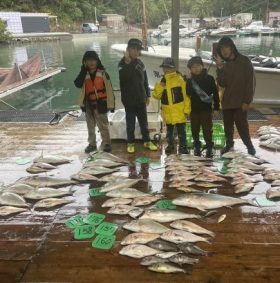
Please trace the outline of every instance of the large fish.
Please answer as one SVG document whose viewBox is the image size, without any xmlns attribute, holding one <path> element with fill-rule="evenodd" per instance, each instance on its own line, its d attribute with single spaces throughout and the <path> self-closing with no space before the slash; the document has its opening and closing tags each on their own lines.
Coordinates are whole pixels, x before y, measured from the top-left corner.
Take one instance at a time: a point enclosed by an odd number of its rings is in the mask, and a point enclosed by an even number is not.
<svg viewBox="0 0 280 283">
<path fill-rule="evenodd" d="M 126 205 L 131 203 L 132 201 L 132 199 L 122 198 L 113 198 L 106 200 L 102 205 L 102 207 L 113 207 L 117 205 Z"/>
<path fill-rule="evenodd" d="M 105 151 L 100 151 L 98 152 L 94 152 L 90 153 L 90 156 L 97 160 L 98 159 L 105 159 L 121 163 L 127 163 L 125 164 L 129 163 L 128 161 L 110 153 L 104 152 Z"/>
<path fill-rule="evenodd" d="M 29 185 L 25 184 L 15 183 L 15 184 L 5 187 L 5 191 L 7 192 L 11 192 L 16 194 L 23 195 L 27 194 L 27 193 L 35 190 L 35 188 Z"/>
<path fill-rule="evenodd" d="M 204 256 L 208 254 L 208 252 L 195 245 L 192 243 L 182 243 L 184 244 L 179 244 L 178 247 L 183 253 L 188 254 L 195 255 Z"/>
<path fill-rule="evenodd" d="M 160 258 L 156 256 L 146 256 L 148 257 L 144 257 L 141 261 L 140 264 L 144 266 L 148 266 L 153 264 L 156 263 L 163 263 L 168 262 L 168 259 Z"/>
<path fill-rule="evenodd" d="M 159 262 L 161 263 L 155 263 L 148 266 L 148 269 L 155 272 L 164 273 L 185 273 L 187 272 L 183 269 L 176 266 L 172 264 L 167 263 L 163 263 Z"/>
<path fill-rule="evenodd" d="M 136 189 L 132 188 L 123 188 L 125 189 L 117 190 L 113 190 L 106 193 L 106 196 L 110 197 L 121 198 L 134 198 L 142 196 L 145 196 L 149 194 L 145 193 L 144 193 Z"/>
<path fill-rule="evenodd" d="M 185 220 L 179 220 L 172 222 L 170 225 L 171 227 L 179 230 L 183 230 L 191 233 L 198 234 L 206 234 L 212 236 L 210 237 L 214 237 L 215 235 L 213 232 L 206 229 L 192 222 Z"/>
<path fill-rule="evenodd" d="M 27 211 L 27 210 L 28 209 L 24 208 L 9 206 L 1 206 L 0 209 L 0 216 L 7 216 L 12 214 L 19 213 Z"/>
<path fill-rule="evenodd" d="M 30 177 L 25 177 L 20 179 L 15 183 L 20 183 L 27 184 L 36 188 L 43 187 L 60 187 L 72 185 L 77 184 L 75 181 L 67 179 L 56 178 L 45 176 L 32 176 Z"/>
<path fill-rule="evenodd" d="M 22 196 L 19 195 L 14 193 L 8 192 L 2 192 L 0 195 L 0 205 L 10 206 L 21 207 L 28 207 L 28 205 Z"/>
<path fill-rule="evenodd" d="M 56 189 L 50 188 L 44 187 L 46 188 L 40 188 L 30 192 L 29 192 L 23 196 L 25 197 L 23 198 L 35 200 L 39 200 L 48 198 L 59 197 L 69 195 L 71 195 L 71 193 L 68 189 L 67 191 L 60 189 Z"/>
<path fill-rule="evenodd" d="M 58 198 L 47 198 L 49 199 L 44 199 L 37 202 L 33 207 L 34 209 L 38 208 L 42 209 L 43 208 L 50 208 L 61 205 L 67 204 L 71 202 L 72 201 L 61 198 L 57 199 Z"/>
<path fill-rule="evenodd" d="M 156 233 L 161 234 L 169 230 L 170 229 L 166 227 L 159 223 L 152 220 L 146 219 L 141 219 L 137 220 L 134 220 L 123 225 L 123 228 L 135 232 L 152 233 Z"/>
<path fill-rule="evenodd" d="M 145 244 L 154 240 L 158 238 L 160 235 L 156 233 L 143 233 L 139 232 L 141 233 L 132 233 L 128 235 L 121 241 L 121 245 L 142 244 Z"/>
<path fill-rule="evenodd" d="M 128 188 L 139 182 L 139 179 L 128 179 L 124 178 L 122 179 L 117 179 L 117 180 L 106 183 L 104 186 L 102 186 L 100 191 L 103 192 L 108 192 L 113 190 L 118 189 Z"/>
<path fill-rule="evenodd" d="M 250 201 L 238 198 L 235 198 L 227 196 L 217 194 L 207 193 L 194 193 L 190 194 L 184 194 L 176 198 L 172 201 L 173 204 L 181 206 L 185 206 L 193 208 L 196 208 L 202 211 L 204 211 L 210 209 L 214 209 L 222 207 L 230 207 L 234 205 L 241 204 L 252 204 Z"/>
<path fill-rule="evenodd" d="M 145 245 L 137 244 L 131 244 L 133 245 L 128 245 L 122 248 L 119 252 L 122 255 L 124 255 L 135 258 L 142 258 L 148 256 L 154 255 L 160 252 Z"/>
<path fill-rule="evenodd" d="M 160 238 L 167 241 L 172 242 L 176 244 L 187 243 L 201 242 L 205 242 L 210 243 L 206 238 L 199 236 L 196 235 L 186 231 L 180 230 L 170 230 L 160 235 Z"/>
<path fill-rule="evenodd" d="M 131 204 L 131 205 L 136 206 L 143 206 L 148 205 L 164 197 L 162 196 L 164 195 L 149 195 L 145 196 L 142 196 L 134 198 L 134 199 Z"/>
<path fill-rule="evenodd" d="M 122 204 L 119 204 L 115 206 L 110 208 L 107 212 L 108 214 L 125 215 L 127 214 L 132 210 L 136 208 L 134 206 Z"/>
<path fill-rule="evenodd" d="M 59 156 L 49 155 L 43 155 L 39 157 L 34 159 L 33 162 L 36 163 L 47 163 L 53 165 L 58 165 L 72 162 L 68 158 Z"/>
<path fill-rule="evenodd" d="M 245 182 L 243 183 L 241 183 L 234 186 L 234 193 L 243 193 L 248 192 L 254 188 L 255 184 L 256 183 Z"/>
<path fill-rule="evenodd" d="M 134 208 L 136 209 L 134 209 L 130 211 L 129 211 L 128 215 L 133 218 L 135 219 L 136 218 L 142 214 L 143 214 L 144 210 L 142 208 L 136 207 Z"/>
<path fill-rule="evenodd" d="M 156 254 L 156 256 L 162 258 L 167 259 L 171 257 L 180 253 L 182 252 L 178 251 L 174 252 L 170 251 L 172 252 L 161 252 Z"/>
<path fill-rule="evenodd" d="M 101 166 L 93 166 L 95 167 L 91 167 L 83 168 L 84 169 L 80 170 L 80 173 L 84 173 L 92 175 L 98 175 L 107 174 L 115 172 L 119 170 L 118 168 L 109 168 Z"/>
<path fill-rule="evenodd" d="M 94 159 L 96 160 L 89 161 L 84 164 L 84 166 L 85 168 L 90 167 L 101 166 L 110 168 L 111 167 L 115 167 L 122 166 L 125 164 L 118 162 L 117 162 L 107 159 Z"/>
<path fill-rule="evenodd" d="M 279 150 L 280 148 L 280 136 L 278 137 L 271 138 L 265 141 L 260 141 L 260 143 L 259 144 L 264 147 L 268 147 L 267 148 Z"/>
<path fill-rule="evenodd" d="M 154 240 L 149 242 L 147 245 L 153 248 L 161 251 L 172 252 L 177 252 L 179 250 L 177 246 L 177 245 L 174 244 L 163 240 L 158 238 Z M 159 233 L 158 235 L 160 236 Z"/>
<path fill-rule="evenodd" d="M 244 167 L 251 170 L 258 171 L 263 171 L 264 169 L 264 167 L 260 165 L 256 164 L 252 162 L 244 161 L 246 162 L 231 162 L 227 164 L 227 167 L 232 168 L 237 168 Z"/>
<path fill-rule="evenodd" d="M 71 178 L 73 180 L 79 182 L 89 182 L 98 181 L 100 180 L 96 177 L 87 173 L 78 172 L 78 173 L 72 175 Z"/>
<path fill-rule="evenodd" d="M 270 184 L 273 186 L 280 186 L 280 179 L 279 180 L 275 180 Z"/>
<path fill-rule="evenodd" d="M 267 189 L 266 196 L 268 199 L 279 198 L 280 196 L 280 187 L 272 187 L 274 188 L 270 188 L 268 191 Z"/>
<path fill-rule="evenodd" d="M 191 264 L 191 265 L 199 262 L 199 259 L 195 258 L 192 258 L 180 253 L 178 254 L 173 256 L 169 258 L 169 261 L 173 263 L 175 263 L 180 265 L 187 264 Z"/>
<path fill-rule="evenodd" d="M 185 213 L 180 211 L 174 210 L 163 209 L 159 209 L 155 208 L 157 209 L 150 209 L 146 210 L 144 214 L 139 218 L 142 219 L 150 219 L 159 222 L 163 223 L 181 219 L 194 218 L 200 219 L 201 217 L 200 215 Z"/>
<path fill-rule="evenodd" d="M 205 188 L 213 188 L 223 186 L 220 184 L 213 183 L 207 182 L 197 182 L 196 185 L 197 186 Z"/>
<path fill-rule="evenodd" d="M 41 168 L 36 166 L 36 165 L 33 164 L 33 165 L 27 168 L 26 171 L 31 174 L 36 174 L 48 172 L 48 169 Z"/>
</svg>

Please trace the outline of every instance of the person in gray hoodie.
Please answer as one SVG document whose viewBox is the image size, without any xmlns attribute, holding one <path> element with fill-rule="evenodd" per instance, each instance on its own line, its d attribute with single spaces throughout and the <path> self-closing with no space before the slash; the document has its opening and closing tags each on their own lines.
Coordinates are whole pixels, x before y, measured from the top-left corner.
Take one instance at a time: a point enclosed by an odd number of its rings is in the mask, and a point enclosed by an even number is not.
<svg viewBox="0 0 280 283">
<path fill-rule="evenodd" d="M 218 43 L 217 48 L 216 67 L 217 65 L 217 80 L 219 85 L 224 89 L 221 103 L 222 107 L 226 144 L 224 148 L 222 149 L 221 154 L 228 152 L 234 147 L 234 125 L 235 124 L 239 134 L 248 151 L 248 154 L 255 155 L 256 151 L 252 143 L 250 136 L 247 114 L 253 99 L 256 83 L 253 66 L 249 58 L 239 53 L 233 41 L 228 37 L 222 37 Z"/>
</svg>

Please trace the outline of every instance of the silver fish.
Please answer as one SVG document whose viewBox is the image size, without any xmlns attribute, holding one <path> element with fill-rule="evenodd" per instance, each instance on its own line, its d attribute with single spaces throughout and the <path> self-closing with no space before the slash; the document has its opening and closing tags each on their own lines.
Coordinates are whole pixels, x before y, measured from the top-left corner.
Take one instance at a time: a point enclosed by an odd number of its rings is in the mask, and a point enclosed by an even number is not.
<svg viewBox="0 0 280 283">
<path fill-rule="evenodd" d="M 229 168 L 228 173 L 235 173 L 233 172 L 239 173 L 243 173 L 252 175 L 255 174 L 255 171 L 245 168 Z M 226 176 L 226 175 L 227 174 L 223 175 Z"/>
<path fill-rule="evenodd" d="M 183 230 L 191 233 L 198 234 L 206 234 L 212 236 L 210 237 L 214 237 L 215 235 L 213 232 L 206 229 L 196 224 L 186 220 L 179 220 L 172 222 L 170 225 L 171 227 L 179 230 Z"/>
<path fill-rule="evenodd" d="M 50 208 L 61 205 L 67 204 L 71 202 L 72 201 L 61 198 L 47 198 L 49 199 L 44 199 L 37 202 L 33 207 L 34 209 L 39 208 Z"/>
<path fill-rule="evenodd" d="M 224 182 L 227 180 L 221 177 L 212 175 L 213 176 L 209 176 L 209 174 L 205 175 L 206 174 L 202 174 L 198 176 L 194 179 L 197 183 L 197 181 L 206 182 Z"/>
<path fill-rule="evenodd" d="M 113 207 L 117 205 L 126 205 L 131 203 L 132 201 L 132 199 L 120 198 L 113 198 L 106 200 L 102 205 L 102 207 Z"/>
<path fill-rule="evenodd" d="M 123 225 L 123 229 L 124 228 L 131 231 L 136 232 L 152 233 L 156 233 L 160 234 L 165 232 L 169 230 L 170 229 L 166 227 L 159 223 L 152 220 L 144 219 L 140 219 L 138 220 L 134 220 Z"/>
<path fill-rule="evenodd" d="M 122 166 L 125 164 L 118 162 L 117 162 L 107 159 L 94 159 L 96 160 L 89 161 L 84 164 L 84 166 L 85 168 L 90 167 L 101 166 L 110 168 L 111 167 L 115 167 Z"/>
<path fill-rule="evenodd" d="M 100 190 L 102 192 L 108 192 L 113 190 L 118 189 L 128 188 L 139 182 L 139 179 L 119 179 L 105 184 Z"/>
<path fill-rule="evenodd" d="M 238 193 L 236 194 L 241 193 L 248 192 L 254 188 L 255 184 L 256 183 L 251 183 L 243 182 L 245 183 L 241 183 L 234 186 L 234 193 Z"/>
<path fill-rule="evenodd" d="M 131 205 L 136 206 L 143 206 L 148 205 L 164 197 L 162 196 L 164 195 L 149 195 L 145 196 L 142 196 L 134 198 Z"/>
<path fill-rule="evenodd" d="M 185 194 L 178 197 L 173 200 L 172 203 L 176 205 L 189 207 L 196 208 L 202 211 L 210 209 L 214 209 L 222 207 L 228 207 L 239 204 L 253 204 L 248 200 L 241 199 L 239 198 L 235 198 L 217 194 L 203 193 L 193 193 L 191 194 Z"/>
<path fill-rule="evenodd" d="M 31 166 L 26 169 L 26 171 L 31 174 L 36 174 L 41 173 L 48 172 L 48 169 L 41 168 L 34 165 Z"/>
<path fill-rule="evenodd" d="M 27 209 L 26 208 L 22 208 L 10 206 L 1 206 L 0 209 L 0 216 L 7 216 L 12 214 L 19 213 L 27 211 Z"/>
<path fill-rule="evenodd" d="M 25 177 L 18 180 L 17 183 L 22 183 L 27 184 L 36 188 L 41 187 L 60 187 L 72 185 L 77 184 L 75 181 L 67 179 L 56 178 L 44 176 L 33 176 L 31 177 Z"/>
<path fill-rule="evenodd" d="M 119 252 L 122 255 L 124 255 L 135 258 L 142 258 L 148 256 L 154 255 L 158 253 L 160 251 L 151 248 L 147 246 L 139 244 L 131 244 L 133 245 L 129 245 L 122 248 Z"/>
<path fill-rule="evenodd" d="M 89 155 L 95 159 L 104 159 L 113 161 L 121 163 L 126 163 L 126 164 L 130 163 L 128 161 L 117 156 L 107 152 L 101 151 L 97 152 L 93 152 Z"/>
<path fill-rule="evenodd" d="M 235 162 L 232 162 L 227 164 L 227 167 L 232 168 L 237 168 L 244 167 L 251 170 L 257 171 L 261 171 L 265 168 L 263 166 L 259 165 L 256 164 L 252 162 L 247 162 L 248 161 L 239 163 Z"/>
<path fill-rule="evenodd" d="M 148 257 L 144 257 L 141 261 L 140 264 L 144 266 L 148 266 L 153 264 L 156 263 L 163 263 L 168 262 L 168 259 L 158 258 L 160 257 L 154 256 L 146 256 Z"/>
<path fill-rule="evenodd" d="M 235 158 L 244 156 L 244 153 L 243 153 L 239 151 L 230 151 L 228 152 L 223 154 L 222 157 L 224 158 L 233 159 Z"/>
<path fill-rule="evenodd" d="M 49 155 L 45 155 L 34 159 L 33 162 L 36 163 L 42 162 L 43 163 L 47 163 L 53 165 L 58 165 L 68 163 L 69 163 L 72 161 L 67 158 L 59 156 Z"/>
<path fill-rule="evenodd" d="M 7 192 L 11 192 L 16 194 L 23 195 L 27 193 L 35 190 L 35 188 L 29 185 L 25 184 L 16 183 L 16 184 L 11 185 L 5 188 L 6 193 Z"/>
<path fill-rule="evenodd" d="M 208 254 L 208 252 L 200 248 L 192 243 L 182 243 L 184 244 L 179 244 L 178 247 L 182 252 L 188 254 L 204 256 Z"/>
<path fill-rule="evenodd" d="M 180 252 L 176 251 L 178 252 L 161 252 L 156 254 L 156 256 L 164 259 L 167 259 L 178 254 L 182 252 Z"/>
<path fill-rule="evenodd" d="M 82 172 L 78 173 L 73 175 L 72 174 L 70 178 L 75 181 L 82 182 L 86 182 L 99 181 L 99 178 L 96 177 L 92 175 L 85 173 L 80 173 Z"/>
<path fill-rule="evenodd" d="M 250 177 L 241 177 L 234 179 L 231 183 L 232 185 L 236 185 L 250 183 L 255 183 L 259 181 L 259 179 L 258 178 Z"/>
<path fill-rule="evenodd" d="M 268 189 L 266 193 L 266 197 L 269 199 L 278 198 L 280 197 L 280 185 L 279 187 L 275 187 Z"/>
<path fill-rule="evenodd" d="M 195 184 L 194 182 L 186 181 L 173 181 L 169 183 L 168 186 L 171 187 L 177 188 L 182 187 L 186 187 L 191 186 Z"/>
<path fill-rule="evenodd" d="M 141 215 L 144 211 L 142 208 L 136 207 L 136 208 L 130 211 L 129 211 L 128 215 L 133 218 L 136 218 Z"/>
<path fill-rule="evenodd" d="M 83 168 L 80 172 L 80 173 L 84 173 L 92 175 L 99 175 L 111 173 L 115 172 L 119 170 L 118 168 L 109 168 L 101 166 L 97 166 L 93 167 Z"/>
<path fill-rule="evenodd" d="M 280 179 L 279 180 L 275 180 L 270 184 L 273 186 L 280 186 Z"/>
<path fill-rule="evenodd" d="M 125 215 L 127 214 L 132 210 L 136 208 L 133 206 L 123 204 L 119 204 L 115 206 L 110 208 L 107 212 L 108 214 Z"/>
<path fill-rule="evenodd" d="M 182 191 L 187 193 L 200 192 L 202 191 L 189 187 L 176 187 L 177 190 Z"/>
<path fill-rule="evenodd" d="M 175 263 L 180 265 L 185 264 L 191 264 L 191 265 L 199 262 L 199 259 L 195 258 L 192 258 L 185 255 L 181 253 L 179 253 L 179 254 L 171 256 L 169 259 L 170 262 Z"/>
<path fill-rule="evenodd" d="M 197 181 L 196 186 L 207 188 L 213 188 L 223 186 L 220 184 L 213 183 L 207 182 L 198 182 Z"/>
<path fill-rule="evenodd" d="M 159 222 L 163 223 L 181 219 L 194 218 L 200 219 L 202 217 L 199 215 L 186 213 L 179 211 L 175 210 L 161 209 L 150 209 L 145 211 L 144 215 L 139 218 L 142 219 L 150 219 Z"/>
<path fill-rule="evenodd" d="M 28 207 L 28 205 L 22 196 L 19 195 L 14 193 L 8 192 L 4 192 L 0 194 L 0 205 L 12 206 L 21 207 Z"/>
<path fill-rule="evenodd" d="M 155 263 L 148 266 L 148 269 L 155 272 L 164 273 L 185 273 L 187 272 L 183 269 L 168 263 Z"/>
<path fill-rule="evenodd" d="M 36 162 L 33 164 L 37 167 L 49 170 L 56 169 L 57 167 L 48 163 L 40 162 Z"/>
<path fill-rule="evenodd" d="M 121 241 L 121 245 L 142 244 L 145 244 L 158 238 L 160 235 L 156 233 L 133 233 L 128 235 Z"/>
<path fill-rule="evenodd" d="M 56 189 L 50 188 L 44 187 L 46 188 L 40 188 L 30 192 L 29 192 L 23 196 L 25 197 L 23 198 L 35 200 L 39 200 L 48 198 L 59 197 L 67 195 L 71 195 L 71 194 L 69 190 L 67 191 L 60 189 Z"/>
<path fill-rule="evenodd" d="M 206 238 L 199 236 L 196 235 L 186 231 L 180 230 L 171 230 L 161 234 L 160 238 L 164 240 L 172 242 L 177 244 L 189 242 L 191 243 L 196 242 L 205 242 L 210 243 Z"/>
<path fill-rule="evenodd" d="M 163 240 L 159 238 L 156 239 L 147 243 L 147 245 L 155 249 L 162 251 L 170 252 L 174 252 L 178 251 L 178 249 L 177 245 L 174 244 Z"/>
<path fill-rule="evenodd" d="M 117 190 L 113 190 L 106 193 L 106 196 L 110 197 L 125 198 L 134 198 L 142 196 L 145 196 L 149 194 L 145 193 L 144 193 L 136 189 L 132 188 L 123 188 L 125 189 Z"/>
</svg>

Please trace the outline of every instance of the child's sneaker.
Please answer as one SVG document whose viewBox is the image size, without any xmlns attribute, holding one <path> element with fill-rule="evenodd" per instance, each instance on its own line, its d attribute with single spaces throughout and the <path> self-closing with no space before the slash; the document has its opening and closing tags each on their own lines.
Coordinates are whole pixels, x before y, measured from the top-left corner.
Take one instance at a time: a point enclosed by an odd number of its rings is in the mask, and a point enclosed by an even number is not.
<svg viewBox="0 0 280 283">
<path fill-rule="evenodd" d="M 133 142 L 132 144 L 128 143 L 127 146 L 127 152 L 130 153 L 134 153 L 135 151 L 135 146 Z"/>
<path fill-rule="evenodd" d="M 144 142 L 144 147 L 147 148 L 152 151 L 156 151 L 158 149 L 156 145 L 155 145 L 150 141 L 148 142 Z"/>
</svg>

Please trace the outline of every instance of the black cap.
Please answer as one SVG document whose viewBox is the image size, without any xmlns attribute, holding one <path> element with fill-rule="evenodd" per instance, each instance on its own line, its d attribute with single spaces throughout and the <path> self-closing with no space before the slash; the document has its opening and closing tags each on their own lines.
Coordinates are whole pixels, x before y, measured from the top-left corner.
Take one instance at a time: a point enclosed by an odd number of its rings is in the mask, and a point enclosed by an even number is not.
<svg viewBox="0 0 280 283">
<path fill-rule="evenodd" d="M 133 38 L 129 39 L 128 43 L 128 47 L 136 47 L 140 49 L 140 50 L 143 49 L 144 49 L 143 44 L 141 40 L 136 38 Z"/>
<path fill-rule="evenodd" d="M 203 66 L 204 65 L 201 57 L 199 56 L 195 56 L 193 57 L 188 61 L 187 66 L 189 68 L 190 68 L 195 64 L 199 64 Z"/>
<path fill-rule="evenodd" d="M 99 57 L 98 53 L 95 51 L 86 51 L 83 57 L 83 61 L 87 60 L 88 59 L 93 59 L 97 61 L 101 60 L 99 58 Z"/>
<path fill-rule="evenodd" d="M 174 58 L 167 57 L 169 58 L 164 58 L 162 64 L 161 63 L 160 67 L 172 68 L 176 68 L 175 63 L 173 59 Z"/>
</svg>

